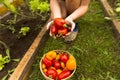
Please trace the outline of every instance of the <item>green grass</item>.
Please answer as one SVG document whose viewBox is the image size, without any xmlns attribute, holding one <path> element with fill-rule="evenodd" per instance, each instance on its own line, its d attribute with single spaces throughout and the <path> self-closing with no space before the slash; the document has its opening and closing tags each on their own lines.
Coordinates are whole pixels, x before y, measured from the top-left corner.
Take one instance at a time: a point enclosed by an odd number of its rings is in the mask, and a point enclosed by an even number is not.
<svg viewBox="0 0 120 80">
<path fill-rule="evenodd" d="M 45 80 L 41 73 L 39 69 L 39 62 L 44 53 L 45 53 L 51 50 L 60 49 L 66 50 L 70 52 L 70 53 L 74 55 L 77 61 L 77 69 L 75 73 L 71 79 L 69 80 L 120 80 L 120 54 L 118 54 L 120 51 L 120 42 L 116 41 L 115 37 L 114 39 L 114 34 L 112 31 L 112 27 L 109 22 L 104 19 L 104 16 L 103 11 L 99 2 L 100 1 L 94 0 L 91 3 L 88 13 L 80 19 L 78 20 L 79 24 L 79 32 L 77 37 L 75 41 L 71 44 L 65 44 L 62 40 L 56 39 L 55 41 L 52 37 L 48 38 L 48 39 L 45 45 L 46 46 L 39 50 L 39 56 L 36 57 L 36 60 L 34 64 L 33 65 L 34 67 L 32 72 L 30 76 L 29 75 L 29 80 Z"/>
</svg>

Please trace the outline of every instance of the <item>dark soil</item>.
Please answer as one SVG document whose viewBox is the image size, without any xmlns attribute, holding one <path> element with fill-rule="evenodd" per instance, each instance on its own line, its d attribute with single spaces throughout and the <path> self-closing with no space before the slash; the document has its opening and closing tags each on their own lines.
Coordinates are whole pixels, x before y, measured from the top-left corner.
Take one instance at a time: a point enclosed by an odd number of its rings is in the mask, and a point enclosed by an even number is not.
<svg viewBox="0 0 120 80">
<path fill-rule="evenodd" d="M 115 0 L 108 0 L 109 3 L 113 8 L 115 4 Z"/>
<path fill-rule="evenodd" d="M 7 28 L 7 26 L 5 27 L 0 28 L 0 40 L 2 41 L 9 47 L 10 51 L 10 55 L 11 59 L 22 59 L 22 58 L 27 50 L 30 46 L 36 37 L 39 32 L 40 32 L 41 28 L 42 27 L 39 27 L 44 25 L 46 21 L 45 20 L 41 20 L 41 18 L 39 17 L 35 17 L 37 18 L 31 18 L 23 19 L 19 21 L 15 24 L 14 25 L 15 29 L 15 33 L 12 33 L 10 29 Z M 14 68 L 18 65 L 19 62 L 16 62 L 11 60 L 11 62 L 5 65 L 4 69 L 1 71 L 0 72 L 0 79 L 8 73 L 8 70 L 10 70 Z M 25 36 L 21 36 L 21 34 L 19 32 L 20 28 L 22 27 L 25 26 L 30 27 L 30 29 L 29 33 Z M 0 22 L 5 24 L 8 25 L 6 24 L 7 22 L 5 21 L 9 19 L 14 16 L 12 14 L 8 16 L 1 20 L 0 21 Z M 4 46 L 0 45 L 0 53 L 4 56 L 6 55 Z M 21 38 L 18 38 L 19 37 Z"/>
</svg>

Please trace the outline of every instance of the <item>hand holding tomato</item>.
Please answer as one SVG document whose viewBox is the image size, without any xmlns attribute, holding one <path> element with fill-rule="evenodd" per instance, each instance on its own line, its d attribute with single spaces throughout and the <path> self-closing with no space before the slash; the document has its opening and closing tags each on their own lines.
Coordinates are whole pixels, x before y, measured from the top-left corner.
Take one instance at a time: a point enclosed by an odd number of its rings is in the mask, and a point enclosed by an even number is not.
<svg viewBox="0 0 120 80">
<path fill-rule="evenodd" d="M 75 27 L 75 24 L 71 18 L 68 17 L 65 19 L 67 24 L 71 25 L 71 31 L 73 31 Z"/>
<path fill-rule="evenodd" d="M 47 29 L 50 29 L 49 35 L 52 36 L 53 36 L 54 39 L 56 39 L 56 37 L 60 37 L 65 38 L 65 36 L 69 35 L 72 30 L 73 32 L 74 27 L 75 29 L 75 24 L 72 20 L 68 19 L 59 18 L 55 18 L 54 20 L 49 22 L 47 25 Z"/>
</svg>

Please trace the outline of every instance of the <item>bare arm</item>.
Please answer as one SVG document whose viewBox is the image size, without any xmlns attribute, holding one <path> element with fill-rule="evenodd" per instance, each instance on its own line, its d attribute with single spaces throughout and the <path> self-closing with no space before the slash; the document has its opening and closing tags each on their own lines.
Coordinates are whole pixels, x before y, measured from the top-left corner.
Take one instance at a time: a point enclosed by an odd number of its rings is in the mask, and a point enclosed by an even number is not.
<svg viewBox="0 0 120 80">
<path fill-rule="evenodd" d="M 87 12 L 90 2 L 90 0 L 82 0 L 80 7 L 77 9 L 71 14 L 66 18 L 69 18 L 74 21 L 82 16 Z"/>
<path fill-rule="evenodd" d="M 57 18 L 55 17 L 60 18 L 61 18 L 61 15 L 60 6 L 58 2 L 58 0 L 50 0 L 50 4 L 51 12 L 53 16 L 53 18 Z"/>
</svg>

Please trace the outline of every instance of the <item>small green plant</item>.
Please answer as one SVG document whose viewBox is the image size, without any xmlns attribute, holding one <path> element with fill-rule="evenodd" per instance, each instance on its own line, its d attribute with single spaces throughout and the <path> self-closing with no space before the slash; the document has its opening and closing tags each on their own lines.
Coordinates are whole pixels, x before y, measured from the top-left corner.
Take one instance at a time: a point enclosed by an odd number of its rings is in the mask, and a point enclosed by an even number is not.
<svg viewBox="0 0 120 80">
<path fill-rule="evenodd" d="M 0 71 L 3 69 L 5 64 L 10 62 L 10 54 L 9 56 L 10 52 L 9 54 L 9 49 L 7 49 L 6 52 L 6 53 L 7 54 L 4 58 L 1 53 L 0 55 Z"/>
<path fill-rule="evenodd" d="M 10 0 L 3 0 L 3 4 L 11 11 L 14 13 L 17 13 L 17 8 L 16 10 L 15 6 L 13 6 L 10 2 Z"/>
<path fill-rule="evenodd" d="M 29 2 L 30 9 L 32 12 L 36 12 L 40 11 L 40 13 L 44 13 L 49 11 L 49 5 L 47 1 L 41 1 L 37 0 L 33 0 Z"/>
<path fill-rule="evenodd" d="M 11 60 L 14 61 L 18 62 L 20 60 L 18 59 L 11 59 L 10 54 L 10 50 L 6 44 L 2 41 L 0 41 L 0 45 L 1 44 L 4 46 L 5 50 L 6 56 L 2 57 L 4 56 L 1 54 L 0 55 L 0 72 L 5 66 L 5 64 L 9 63 Z"/>
<path fill-rule="evenodd" d="M 31 0 L 29 3 L 29 7 L 33 14 L 34 12 L 37 16 L 38 15 L 42 17 L 42 20 L 45 20 L 46 16 L 43 16 L 42 13 L 47 13 L 49 10 L 49 5 L 47 1 L 37 0 Z"/>
<path fill-rule="evenodd" d="M 30 28 L 28 27 L 21 27 L 20 31 L 18 32 L 24 36 L 28 35 L 27 34 L 30 30 Z"/>
<path fill-rule="evenodd" d="M 114 11 L 116 12 L 117 16 L 116 18 L 119 20 L 120 20 L 120 0 L 116 0 L 114 3 Z"/>
<path fill-rule="evenodd" d="M 13 70 L 8 70 L 8 73 L 0 80 L 7 80 L 7 77 L 10 76 L 11 76 L 11 75 L 14 71 L 16 69 L 11 69 Z"/>
<path fill-rule="evenodd" d="M 2 44 L 6 50 L 6 56 L 3 57 L 1 53 L 0 55 L 0 71 L 3 69 L 5 64 L 10 62 L 10 51 L 6 44 L 2 41 L 0 41 L 0 44 Z"/>
</svg>

